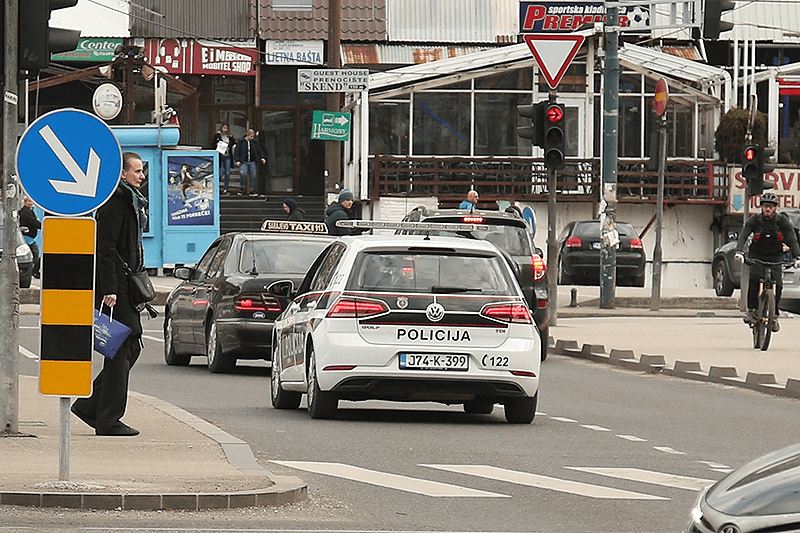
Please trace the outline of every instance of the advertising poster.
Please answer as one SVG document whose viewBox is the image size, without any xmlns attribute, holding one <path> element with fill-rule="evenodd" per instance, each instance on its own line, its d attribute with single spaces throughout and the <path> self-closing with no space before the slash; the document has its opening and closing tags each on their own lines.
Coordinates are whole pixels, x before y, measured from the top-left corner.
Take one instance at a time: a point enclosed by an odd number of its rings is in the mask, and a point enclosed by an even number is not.
<svg viewBox="0 0 800 533">
<path fill-rule="evenodd" d="M 214 224 L 214 208 L 215 192 L 214 159 L 213 155 L 171 155 L 167 157 L 167 225 L 172 226 L 202 226 Z"/>
</svg>

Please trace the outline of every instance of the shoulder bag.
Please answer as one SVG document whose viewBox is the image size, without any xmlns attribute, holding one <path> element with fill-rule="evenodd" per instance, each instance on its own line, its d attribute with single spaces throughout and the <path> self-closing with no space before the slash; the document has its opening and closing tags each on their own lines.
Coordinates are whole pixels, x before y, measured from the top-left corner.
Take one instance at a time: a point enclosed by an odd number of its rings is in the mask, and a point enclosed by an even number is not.
<svg viewBox="0 0 800 533">
<path fill-rule="evenodd" d="M 131 301 L 136 307 L 151 301 L 155 298 L 155 290 L 149 277 L 146 270 L 139 273 L 134 273 L 120 255 L 117 251 L 117 255 L 122 263 L 124 270 L 129 282 L 129 289 Z"/>
</svg>

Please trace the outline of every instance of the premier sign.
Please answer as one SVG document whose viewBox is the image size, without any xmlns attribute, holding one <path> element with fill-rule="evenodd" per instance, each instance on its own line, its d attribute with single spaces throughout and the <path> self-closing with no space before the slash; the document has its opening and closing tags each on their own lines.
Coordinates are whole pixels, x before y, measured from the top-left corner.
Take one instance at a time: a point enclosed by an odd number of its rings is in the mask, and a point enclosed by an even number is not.
<svg viewBox="0 0 800 533">
<path fill-rule="evenodd" d="M 363 91 L 368 88 L 369 78 L 369 69 L 298 69 L 298 92 L 326 93 L 335 92 L 342 92 Z"/>
</svg>

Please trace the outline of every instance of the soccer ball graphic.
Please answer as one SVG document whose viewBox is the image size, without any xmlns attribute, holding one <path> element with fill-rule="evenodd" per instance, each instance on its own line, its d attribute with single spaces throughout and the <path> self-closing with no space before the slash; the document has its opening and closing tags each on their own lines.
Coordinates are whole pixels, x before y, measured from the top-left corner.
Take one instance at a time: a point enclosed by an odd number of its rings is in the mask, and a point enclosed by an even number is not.
<svg viewBox="0 0 800 533">
<path fill-rule="evenodd" d="M 645 29 L 649 26 L 650 18 L 649 8 L 637 5 L 637 6 L 628 7 L 626 11 L 622 13 L 628 20 L 628 27 L 633 28 L 640 28 Z"/>
</svg>

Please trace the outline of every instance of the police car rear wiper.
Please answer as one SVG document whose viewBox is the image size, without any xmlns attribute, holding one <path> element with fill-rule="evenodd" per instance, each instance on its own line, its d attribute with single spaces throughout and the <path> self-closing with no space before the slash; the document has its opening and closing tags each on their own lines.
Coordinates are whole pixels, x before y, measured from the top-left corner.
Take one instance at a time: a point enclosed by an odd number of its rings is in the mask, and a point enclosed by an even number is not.
<svg viewBox="0 0 800 533">
<path fill-rule="evenodd" d="M 436 293 L 449 293 L 472 292 L 482 292 L 482 289 L 478 288 L 459 287 L 449 286 L 432 286 L 431 292 Z"/>
</svg>

